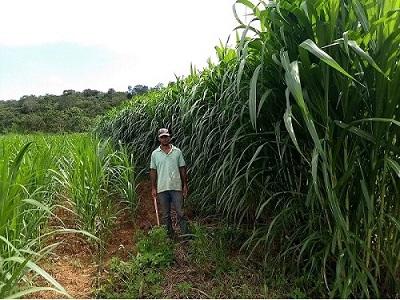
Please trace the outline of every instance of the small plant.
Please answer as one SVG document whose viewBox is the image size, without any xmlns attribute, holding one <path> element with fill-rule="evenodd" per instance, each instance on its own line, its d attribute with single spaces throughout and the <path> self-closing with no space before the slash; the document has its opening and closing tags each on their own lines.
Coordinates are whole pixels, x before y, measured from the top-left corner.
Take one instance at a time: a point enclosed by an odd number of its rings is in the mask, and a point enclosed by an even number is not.
<svg viewBox="0 0 400 300">
<path fill-rule="evenodd" d="M 110 273 L 108 277 L 96 292 L 96 296 L 102 298 L 159 298 L 162 294 L 162 290 L 161 285 L 164 278 L 161 271 L 173 262 L 173 246 L 167 235 L 167 230 L 163 227 L 156 227 L 146 234 L 140 232 L 138 235 L 137 247 L 138 251 L 136 256 L 132 257 L 129 261 L 125 262 L 117 258 L 112 258 L 110 262 L 109 269 Z"/>
<path fill-rule="evenodd" d="M 302 299 L 306 298 L 306 294 L 299 288 L 295 288 L 290 294 L 291 298 L 296 299 Z"/>
<path fill-rule="evenodd" d="M 156 227 L 149 231 L 147 235 L 139 234 L 139 239 L 137 245 L 138 252 L 136 258 L 137 262 L 143 267 L 164 267 L 168 266 L 172 263 L 174 255 L 173 250 L 173 245 L 168 236 L 165 227 Z"/>
<path fill-rule="evenodd" d="M 198 225 L 194 224 L 193 229 L 193 233 L 195 237 L 190 243 L 191 261 L 198 265 L 201 265 L 204 270 L 208 270 L 217 275 L 225 272 L 232 271 L 235 267 L 229 257 L 228 245 L 229 243 L 225 235 L 226 229 L 218 229 L 208 230 L 205 228 Z"/>
<path fill-rule="evenodd" d="M 187 296 L 192 288 L 193 287 L 191 283 L 189 282 L 179 282 L 176 287 L 179 293 L 181 298 Z"/>
</svg>

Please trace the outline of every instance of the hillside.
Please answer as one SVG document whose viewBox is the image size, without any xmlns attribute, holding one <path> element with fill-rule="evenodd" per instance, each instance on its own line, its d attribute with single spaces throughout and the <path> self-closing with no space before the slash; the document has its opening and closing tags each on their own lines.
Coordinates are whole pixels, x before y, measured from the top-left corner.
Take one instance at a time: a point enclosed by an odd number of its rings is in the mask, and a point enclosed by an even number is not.
<svg viewBox="0 0 400 300">
<path fill-rule="evenodd" d="M 109 109 L 118 105 L 122 102 L 127 99 L 127 92 L 118 92 L 113 89 L 109 89 L 107 93 L 102 92 L 90 89 L 86 89 L 81 92 L 72 90 L 65 90 L 62 95 L 54 95 L 48 94 L 39 96 L 31 95 L 26 95 L 17 100 L 0 101 L 0 133 L 17 132 L 23 133 L 32 132 L 80 132 L 87 131 L 93 124 L 97 116 L 102 115 Z"/>
</svg>

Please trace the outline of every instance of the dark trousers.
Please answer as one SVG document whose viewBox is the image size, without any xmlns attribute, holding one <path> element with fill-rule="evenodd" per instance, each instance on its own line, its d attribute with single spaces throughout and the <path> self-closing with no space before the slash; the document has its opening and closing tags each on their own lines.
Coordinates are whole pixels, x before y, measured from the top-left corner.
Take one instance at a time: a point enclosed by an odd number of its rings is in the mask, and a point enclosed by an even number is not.
<svg viewBox="0 0 400 300">
<path fill-rule="evenodd" d="M 177 220 L 181 230 L 181 234 L 186 234 L 190 232 L 188 232 L 187 219 L 184 214 L 183 207 L 183 202 L 182 191 L 177 191 L 171 190 L 169 191 L 165 191 L 157 194 L 160 202 L 162 217 L 162 222 L 167 228 L 169 236 L 173 234 L 172 222 L 171 217 L 171 206 L 174 206 L 177 216 Z"/>
</svg>

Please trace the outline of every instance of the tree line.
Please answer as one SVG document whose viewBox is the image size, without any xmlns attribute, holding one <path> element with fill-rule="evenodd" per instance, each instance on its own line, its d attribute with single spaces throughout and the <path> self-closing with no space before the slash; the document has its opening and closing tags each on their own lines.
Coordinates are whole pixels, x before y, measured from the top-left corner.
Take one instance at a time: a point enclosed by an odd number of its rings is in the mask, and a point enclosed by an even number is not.
<svg viewBox="0 0 400 300">
<path fill-rule="evenodd" d="M 90 89 L 86 89 L 81 92 L 73 90 L 64 90 L 61 95 L 55 95 L 49 94 L 37 96 L 35 95 L 24 95 L 18 100 L 12 100 L 0 101 L 0 134 L 11 133 L 47 132 L 51 133 L 62 132 L 81 132 L 88 131 L 96 121 L 97 117 L 102 115 L 108 110 L 131 98 L 132 95 L 145 93 L 150 89 L 146 86 L 142 85 L 136 85 L 133 89 L 130 85 L 128 92 L 123 92 L 115 91 L 112 87 L 106 92 Z"/>
</svg>

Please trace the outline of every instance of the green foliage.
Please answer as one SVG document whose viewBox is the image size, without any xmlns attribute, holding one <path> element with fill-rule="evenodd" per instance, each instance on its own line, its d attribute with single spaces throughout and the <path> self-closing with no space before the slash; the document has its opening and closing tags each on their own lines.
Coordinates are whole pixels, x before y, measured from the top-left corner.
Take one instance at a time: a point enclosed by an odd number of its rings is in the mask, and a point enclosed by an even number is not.
<svg viewBox="0 0 400 300">
<path fill-rule="evenodd" d="M 94 138 L 83 134 L 65 135 L 12 135 L 0 136 L 0 298 L 13 296 L 20 297 L 41 290 L 53 290 L 66 295 L 65 289 L 38 265 L 39 261 L 52 250 L 55 245 L 46 245 L 46 239 L 56 234 L 73 232 L 83 234 L 90 239 L 103 244 L 116 213 L 115 204 L 111 200 L 117 197 L 129 202 L 131 207 L 135 207 L 137 198 L 134 190 L 126 193 L 125 188 L 130 186 L 125 180 L 134 180 L 133 167 L 128 165 L 128 153 L 121 145 L 120 150 L 112 150 L 108 142 L 99 142 Z M 81 223 L 81 228 L 89 231 L 69 229 L 58 229 L 50 232 L 46 226 L 49 218 L 54 216 L 53 210 L 71 201 L 75 204 L 73 208 Z M 33 280 L 40 276 L 51 287 L 31 287 Z M 102 239 L 95 238 L 93 233 Z"/>
<path fill-rule="evenodd" d="M 306 294 L 303 292 L 298 288 L 297 288 L 291 292 L 290 296 L 292 296 L 289 298 L 298 299 L 302 299 L 306 298 Z"/>
<path fill-rule="evenodd" d="M 71 137 L 67 142 L 65 154 L 60 160 L 58 171 L 54 171 L 58 182 L 63 187 L 67 197 L 73 203 L 74 209 L 79 218 L 81 229 L 99 237 L 102 242 L 105 242 L 107 235 L 111 232 L 117 213 L 117 208 L 113 199 L 117 196 L 128 202 L 132 209 L 136 209 L 137 203 L 137 197 L 134 188 L 134 171 L 128 151 L 121 146 L 119 150 L 114 150 L 108 141 L 100 141 L 94 137 L 87 135 L 76 135 L 75 138 Z"/>
<path fill-rule="evenodd" d="M 193 287 L 193 285 L 189 282 L 181 282 L 176 285 L 177 290 L 181 296 L 179 297 L 183 298 L 187 295 L 188 295 L 191 290 Z"/>
<path fill-rule="evenodd" d="M 121 144 L 119 144 L 111 157 L 111 164 L 113 168 L 109 169 L 110 175 L 110 181 L 112 184 L 114 192 L 118 192 L 120 196 L 128 205 L 132 213 L 136 211 L 138 204 L 138 196 L 135 189 L 136 177 L 134 161 L 133 153 L 132 155 L 127 148 Z"/>
<path fill-rule="evenodd" d="M 138 251 L 136 259 L 140 267 L 165 267 L 171 264 L 173 260 L 174 255 L 173 250 L 173 245 L 164 227 L 155 227 L 146 234 L 148 235 L 139 234 L 138 237 L 137 247 Z"/>
<path fill-rule="evenodd" d="M 207 293 L 210 298 L 273 298 L 269 291 L 263 291 L 263 284 L 264 278 L 261 266 L 255 264 L 245 259 L 244 255 L 240 255 L 235 246 L 237 237 L 241 235 L 240 231 L 232 228 L 221 225 L 221 227 L 207 227 L 203 225 L 193 224 L 193 238 L 189 242 L 189 259 L 192 268 L 196 268 L 197 276 L 207 278 L 208 282 L 198 287 Z M 288 294 L 288 290 L 274 288 L 274 297 L 281 297 Z M 183 283 L 182 290 L 189 287 Z M 196 287 L 196 280 L 193 285 Z M 285 287 L 288 288 L 287 281 Z M 188 295 L 193 295 L 193 290 L 192 292 Z M 179 293 L 181 293 L 177 287 Z"/>
<path fill-rule="evenodd" d="M 166 229 L 162 227 L 154 228 L 147 234 L 142 233 L 138 235 L 137 246 L 138 251 L 136 256 L 132 257 L 129 261 L 125 262 L 117 258 L 113 258 L 110 263 L 110 272 L 105 282 L 103 282 L 96 292 L 96 297 L 101 298 L 160 298 L 162 294 L 161 285 L 164 279 L 161 271 L 170 265 L 173 260 L 173 245 L 168 237 Z"/>
<path fill-rule="evenodd" d="M 56 166 L 55 150 L 48 145 L 44 139 L 34 139 L 34 142 L 25 137 L 15 136 L 0 137 L 0 239 L 0 298 L 13 297 L 19 297 L 43 289 L 53 290 L 65 294 L 63 287 L 41 268 L 36 264 L 46 253 L 46 248 L 41 249 L 41 243 L 45 238 L 42 231 L 51 215 L 54 204 L 54 199 L 57 191 L 53 183 L 50 169 Z M 47 281 L 53 287 L 49 288 L 29 288 L 25 289 L 20 286 L 23 281 L 29 282 L 28 272 Z"/>
<path fill-rule="evenodd" d="M 177 251 L 189 252 L 188 262 L 182 261 L 178 264 L 173 264 L 174 254 L 173 256 L 174 246 L 168 236 L 164 227 L 153 228 L 148 234 L 140 233 L 137 237 L 137 254 L 126 262 L 116 258 L 112 259 L 109 266 L 109 275 L 105 278 L 96 292 L 96 297 L 104 298 L 198 298 L 207 295 L 213 298 L 253 298 L 268 297 L 269 294 L 262 294 L 261 271 L 252 265 L 245 268 L 249 263 L 238 256 L 229 254 L 228 243 L 227 228 L 215 229 L 206 228 L 195 224 L 194 231 L 194 238 L 186 243 L 179 245 L 175 245 Z M 181 276 L 173 276 L 173 281 L 165 277 L 177 273 L 181 274 L 185 273 L 184 282 Z"/>
<path fill-rule="evenodd" d="M 137 85 L 133 87 L 132 86 L 128 86 L 128 92 L 127 97 L 130 99 L 134 96 L 142 94 L 147 93 L 149 89 L 148 88 L 147 86 L 143 85 Z"/>
<path fill-rule="evenodd" d="M 52 133 L 61 132 L 82 132 L 89 131 L 94 123 L 97 117 L 103 114 L 109 109 L 117 105 L 126 100 L 126 93 L 120 92 L 110 89 L 107 93 L 103 93 L 96 90 L 87 89 L 82 92 L 77 92 L 73 90 L 65 90 L 62 95 L 51 95 L 47 94 L 43 96 L 24 96 L 17 100 L 0 101 L 0 133 L 17 132 L 23 133 L 36 132 L 48 132 Z"/>
<path fill-rule="evenodd" d="M 237 266 L 234 265 L 229 254 L 230 248 L 230 241 L 226 234 L 227 230 L 226 228 L 218 229 L 213 228 L 208 230 L 205 227 L 195 224 L 193 226 L 193 239 L 190 240 L 190 256 L 191 262 L 197 265 L 205 271 L 217 276 L 224 273 L 237 271 Z"/>
<path fill-rule="evenodd" d="M 81 228 L 95 235 L 104 235 L 107 230 L 111 230 L 113 222 L 116 217 L 116 211 L 108 192 L 109 188 L 109 169 L 111 169 L 111 155 L 113 151 L 106 142 L 100 143 L 88 136 L 70 140 L 68 147 L 70 153 L 67 152 L 60 164 L 60 171 L 56 173 L 60 184 L 63 186 L 68 198 L 73 202 L 75 211 L 80 219 Z"/>
<path fill-rule="evenodd" d="M 97 132 L 116 143 L 120 141 L 132 149 L 138 167 L 145 169 L 151 152 L 156 146 L 156 129 L 162 127 L 172 128 L 177 146 L 187 153 L 192 193 L 188 201 L 203 214 L 219 214 L 236 226 L 252 230 L 252 235 L 242 247 L 250 254 L 264 253 L 262 260 L 274 263 L 274 267 L 285 274 L 307 275 L 315 285 L 311 290 L 319 291 L 322 284 L 326 289 L 318 296 L 343 297 L 367 297 L 394 296 L 400 294 L 400 286 L 396 276 L 400 271 L 400 257 L 395 250 L 400 247 L 399 194 L 400 149 L 398 143 L 400 128 L 400 69 L 398 63 L 400 56 L 399 1 L 351 1 L 280 0 L 267 2 L 237 1 L 237 5 L 245 5 L 251 10 L 258 25 L 240 23 L 238 27 L 244 30 L 234 50 L 223 46 L 217 48 L 219 64 L 211 64 L 200 73 L 194 70 L 191 75 L 160 90 L 136 97 L 130 102 L 111 112 L 97 124 Z"/>
</svg>

